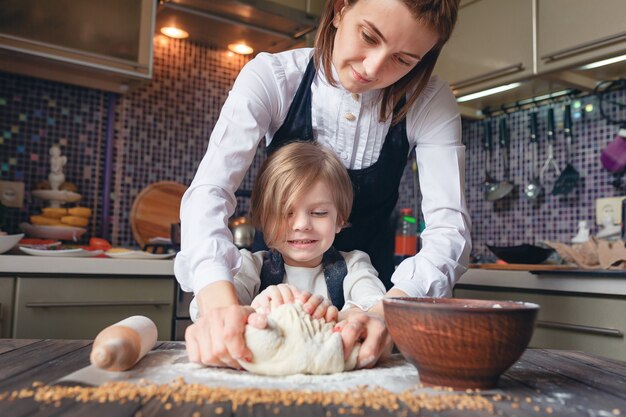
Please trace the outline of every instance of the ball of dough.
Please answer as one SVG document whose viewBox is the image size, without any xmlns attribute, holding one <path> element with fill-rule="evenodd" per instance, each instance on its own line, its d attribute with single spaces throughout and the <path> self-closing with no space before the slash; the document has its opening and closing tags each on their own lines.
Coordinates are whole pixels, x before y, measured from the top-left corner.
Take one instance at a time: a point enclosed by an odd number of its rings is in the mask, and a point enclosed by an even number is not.
<svg viewBox="0 0 626 417">
<path fill-rule="evenodd" d="M 340 333 L 333 332 L 334 323 L 319 319 L 314 319 L 304 311 L 300 303 L 295 304 L 285 304 L 271 311 L 268 317 L 268 326 L 264 329 L 260 329 L 247 325 L 245 332 L 246 343 L 253 355 L 252 362 L 239 361 L 240 365 L 245 369 L 254 373 L 266 375 L 318 374 L 330 374 L 355 369 L 360 344 L 356 345 L 349 356 L 348 360 L 344 360 L 343 346 Z"/>
</svg>

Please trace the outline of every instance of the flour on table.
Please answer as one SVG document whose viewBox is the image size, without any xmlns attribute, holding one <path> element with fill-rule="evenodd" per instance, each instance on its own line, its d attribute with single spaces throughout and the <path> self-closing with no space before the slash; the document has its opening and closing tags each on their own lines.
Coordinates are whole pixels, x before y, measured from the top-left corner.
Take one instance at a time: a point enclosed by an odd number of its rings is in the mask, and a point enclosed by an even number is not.
<svg viewBox="0 0 626 417">
<path fill-rule="evenodd" d="M 91 373 L 99 371 L 100 378 L 87 380 L 77 375 L 80 371 L 63 379 L 98 385 L 110 381 L 138 382 L 143 380 L 158 384 L 167 384 L 181 377 L 189 384 L 200 384 L 213 387 L 279 389 L 317 391 L 342 391 L 364 386 L 381 387 L 396 393 L 415 388 L 420 382 L 416 368 L 405 360 L 401 355 L 395 354 L 381 361 L 375 368 L 355 370 L 333 374 L 318 375 L 304 374 L 297 374 L 285 376 L 269 376 L 254 374 L 244 370 L 211 367 L 189 362 L 185 350 L 159 350 L 150 352 L 131 370 L 124 372 L 107 372 L 96 369 L 84 368 Z"/>
<path fill-rule="evenodd" d="M 344 361 L 344 355 L 341 334 L 333 332 L 334 324 L 321 319 L 314 319 L 304 311 L 300 303 L 282 305 L 271 311 L 268 317 L 268 326 L 261 330 L 250 325 L 246 326 L 245 334 L 246 344 L 252 353 L 252 362 L 239 361 L 240 365 L 250 372 L 265 375 L 322 374 L 331 374 L 355 369 L 360 344 L 354 347 L 348 359 Z"/>
</svg>

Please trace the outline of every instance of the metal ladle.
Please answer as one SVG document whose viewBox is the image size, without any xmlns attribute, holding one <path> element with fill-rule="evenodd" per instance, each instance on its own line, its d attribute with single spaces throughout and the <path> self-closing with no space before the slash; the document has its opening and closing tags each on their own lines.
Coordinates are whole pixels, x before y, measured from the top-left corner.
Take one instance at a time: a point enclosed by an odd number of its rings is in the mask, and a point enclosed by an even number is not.
<svg viewBox="0 0 626 417">
<path fill-rule="evenodd" d="M 494 201 L 502 198 L 509 194 L 514 189 L 514 185 L 509 178 L 510 174 L 509 143 L 509 133 L 505 118 L 501 118 L 499 122 L 499 141 L 503 162 L 504 178 L 493 191 L 487 193 L 486 199 L 489 201 Z"/>
<path fill-rule="evenodd" d="M 486 152 L 485 178 L 482 185 L 484 192 L 485 198 L 498 187 L 498 181 L 494 179 L 491 175 L 492 146 L 492 141 L 491 120 L 485 120 L 483 126 L 483 147 Z"/>
<path fill-rule="evenodd" d="M 537 112 L 530 113 L 530 128 L 531 164 L 532 176 L 529 183 L 526 186 L 524 190 L 524 195 L 528 200 L 533 201 L 537 199 L 541 194 L 543 190 L 541 184 L 538 165 L 537 167 Z"/>
<path fill-rule="evenodd" d="M 547 158 L 544 163 L 541 169 L 540 174 L 540 181 L 543 187 L 546 185 L 546 175 L 551 167 L 555 173 L 555 176 L 559 176 L 561 172 L 554 158 L 554 151 L 553 146 L 555 141 L 554 128 L 555 130 L 554 114 L 554 110 L 551 108 L 549 108 L 547 118 L 547 127 L 546 136 L 548 145 L 547 146 Z"/>
</svg>

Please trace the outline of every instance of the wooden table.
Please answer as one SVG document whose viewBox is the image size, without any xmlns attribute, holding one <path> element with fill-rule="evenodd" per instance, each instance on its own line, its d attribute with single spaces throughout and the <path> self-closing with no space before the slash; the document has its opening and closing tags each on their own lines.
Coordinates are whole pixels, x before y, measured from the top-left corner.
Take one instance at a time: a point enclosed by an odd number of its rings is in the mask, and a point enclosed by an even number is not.
<svg viewBox="0 0 626 417">
<path fill-rule="evenodd" d="M 515 417 L 534 416 L 571 416 L 600 417 L 626 416 L 626 363 L 572 351 L 529 349 L 518 362 L 501 377 L 497 390 L 501 395 L 501 400 L 486 393 L 480 395 L 490 399 L 494 406 L 494 415 Z M 119 417 L 178 416 L 232 415 L 241 416 L 273 416 L 280 415 L 329 417 L 352 415 L 350 409 L 337 406 L 324 407 L 320 405 L 296 406 L 268 406 L 240 407 L 234 412 L 229 403 L 200 405 L 188 403 L 168 409 L 154 399 L 143 405 L 139 402 L 119 403 L 80 403 L 68 398 L 56 405 L 39 403 L 31 399 L 12 400 L 5 398 L 0 401 L 0 417 L 42 416 L 115 416 Z M 89 365 L 90 341 L 54 340 L 30 340 L 0 339 L 0 399 L 3 393 L 30 387 L 34 381 L 50 383 L 65 375 Z M 487 411 L 466 411 L 451 410 L 436 412 L 422 409 L 418 415 L 431 416 L 491 416 Z M 362 409 L 353 415 L 380 416 L 409 416 L 415 414 L 402 405 L 397 411 Z M 178 342 L 166 342 L 158 344 L 157 349 L 183 349 L 184 345 Z"/>
</svg>

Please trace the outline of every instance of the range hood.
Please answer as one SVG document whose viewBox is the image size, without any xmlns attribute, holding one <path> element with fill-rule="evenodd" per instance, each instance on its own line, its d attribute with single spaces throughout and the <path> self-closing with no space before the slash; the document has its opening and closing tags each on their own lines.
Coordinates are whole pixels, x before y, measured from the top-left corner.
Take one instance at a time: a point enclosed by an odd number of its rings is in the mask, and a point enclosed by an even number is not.
<svg viewBox="0 0 626 417">
<path fill-rule="evenodd" d="M 175 26 L 189 33 L 189 40 L 218 48 L 224 48 L 233 43 L 244 43 L 254 48 L 254 53 L 263 52 L 277 52 L 306 45 L 305 35 L 314 32 L 317 26 L 316 16 L 301 10 L 289 7 L 266 0 L 164 0 L 159 4 L 156 20 L 156 33 L 164 26 Z"/>
</svg>

